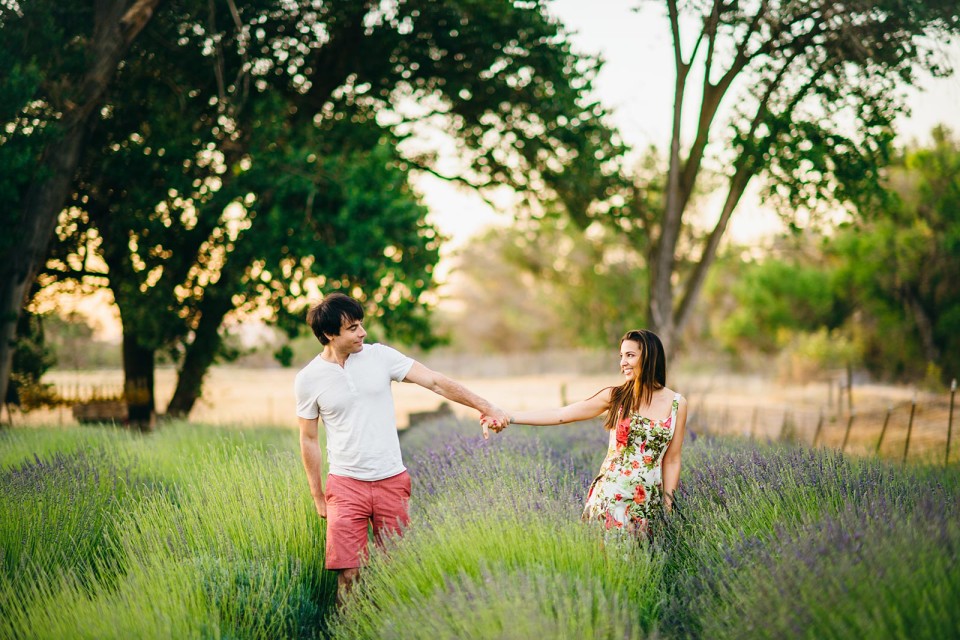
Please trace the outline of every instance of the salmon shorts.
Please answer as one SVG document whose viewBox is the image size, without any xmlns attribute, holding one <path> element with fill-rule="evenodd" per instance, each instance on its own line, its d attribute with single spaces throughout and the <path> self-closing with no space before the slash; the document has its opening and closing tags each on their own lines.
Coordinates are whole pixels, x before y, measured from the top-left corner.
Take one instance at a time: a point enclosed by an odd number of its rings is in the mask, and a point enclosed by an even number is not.
<svg viewBox="0 0 960 640">
<path fill-rule="evenodd" d="M 368 525 L 372 523 L 375 542 L 379 547 L 387 535 L 399 535 L 409 522 L 409 501 L 411 493 L 411 481 L 408 473 L 404 471 L 399 474 L 382 480 L 364 481 L 328 473 L 325 494 L 327 509 L 327 526 L 325 550 L 325 567 L 330 570 L 335 570 L 361 567 L 367 558 Z"/>
</svg>

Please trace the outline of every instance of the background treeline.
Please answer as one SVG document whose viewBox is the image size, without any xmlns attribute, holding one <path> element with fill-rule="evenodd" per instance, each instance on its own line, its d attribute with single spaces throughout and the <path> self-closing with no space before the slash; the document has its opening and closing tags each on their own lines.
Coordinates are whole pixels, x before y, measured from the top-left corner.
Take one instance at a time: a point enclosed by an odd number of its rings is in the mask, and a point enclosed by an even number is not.
<svg viewBox="0 0 960 640">
<path fill-rule="evenodd" d="M 9 206 L 0 211 L 11 234 L 3 245 L 0 321 L 11 336 L 36 338 L 38 331 L 8 331 L 24 304 L 43 292 L 106 290 L 120 312 L 125 386 L 148 391 L 131 403 L 131 421 L 147 421 L 157 409 L 169 415 L 187 415 L 201 394 L 206 371 L 217 359 L 233 355 L 226 327 L 238 318 L 260 317 L 291 331 L 300 325 L 308 298 L 333 290 L 350 291 L 366 304 L 372 326 L 396 339 L 428 346 L 433 342 L 427 301 L 441 240 L 412 184 L 416 175 L 429 174 L 474 185 L 497 184 L 521 192 L 549 191 L 561 174 L 602 195 L 621 147 L 612 130 L 602 124 L 603 108 L 588 97 L 598 60 L 574 53 L 564 31 L 541 6 L 498 1 L 477 3 L 413 1 L 382 8 L 375 2 L 204 2 L 181 0 L 159 4 L 102 85 L 80 120 L 69 117 L 101 61 L 92 54 L 121 36 L 109 31 L 126 4 L 117 0 L 92 12 L 87 3 L 11 3 L 0 8 L 0 57 L 10 61 L 0 92 L 0 192 Z M 30 248 L 28 222 L 41 219 L 32 196 L 52 174 L 70 186 L 48 221 L 53 236 Z M 153 370 L 166 357 L 179 369 L 176 390 L 167 407 L 155 407 Z M 459 169 L 442 174 L 436 149 L 417 142 L 438 135 L 457 144 Z M 0 363 L 6 363 L 12 341 L 0 340 Z M 69 155 L 57 145 L 76 137 Z"/>
<path fill-rule="evenodd" d="M 899 148 L 884 171 L 882 199 L 853 212 L 839 211 L 840 224 L 789 231 L 757 247 L 727 243 L 712 272 L 696 315 L 684 337 L 685 351 L 727 353 L 742 365 L 779 353 L 782 357 L 781 374 L 801 378 L 823 368 L 856 367 L 884 380 L 945 382 L 960 369 L 960 192 L 960 139 L 946 128 L 936 128 L 929 142 Z M 456 348 L 471 351 L 555 348 L 573 345 L 608 349 L 627 327 L 646 325 L 645 302 L 647 295 L 642 258 L 598 224 L 584 232 L 555 217 L 531 226 L 494 229 L 461 251 L 454 295 L 463 306 L 442 318 Z"/>
<path fill-rule="evenodd" d="M 650 13 L 670 36 L 676 77 L 672 126 L 659 148 L 644 153 L 623 143 L 593 85 L 602 60 L 577 49 L 545 2 L 435 0 L 363 1 L 38 0 L 0 4 L 0 224 L 9 232 L 0 237 L 0 390 L 33 379 L 50 364 L 42 325 L 27 314 L 64 291 L 101 292 L 116 306 L 122 325 L 121 356 L 131 423 L 148 423 L 156 413 L 187 417 L 200 397 L 209 367 L 239 354 L 229 328 L 246 321 L 266 321 L 295 338 L 308 300 L 337 289 L 359 296 L 368 309 L 373 337 L 428 348 L 446 339 L 461 349 L 516 350 L 568 345 L 607 346 L 630 325 L 656 329 L 670 351 L 714 346 L 765 353 L 790 342 L 783 331 L 828 332 L 830 343 L 883 376 L 949 375 L 955 292 L 939 274 L 950 273 L 956 143 L 945 131 L 935 134 L 934 149 L 896 152 L 896 121 L 908 110 L 903 90 L 923 72 L 939 78 L 953 73 L 945 48 L 960 32 L 960 14 L 954 2 L 861 2 L 840 6 L 832 2 L 679 3 L 667 0 Z M 429 219 L 417 185 L 429 178 L 461 185 L 492 201 L 507 192 L 515 224 L 476 243 L 462 255 L 461 313 L 438 319 L 435 271 L 444 239 Z M 777 250 L 740 265 L 727 231 L 757 193 L 784 217 L 804 258 Z M 779 260 L 838 279 L 827 303 L 797 291 L 772 293 L 779 304 L 815 306 L 781 324 L 762 299 L 768 276 L 733 286 L 730 273 L 746 276 Z M 155 368 L 173 362 L 178 376 L 171 401 L 159 408 L 154 395 Z M 881 351 L 890 330 L 904 334 L 903 353 L 890 363 Z M 732 308 L 764 321 L 753 328 L 726 318 Z M 276 354 L 283 363 L 300 362 L 294 347 L 280 345 Z M 834 227 L 843 210 L 857 231 Z M 883 278 L 864 272 L 875 260 Z M 857 265 L 844 277 L 843 260 Z"/>
<path fill-rule="evenodd" d="M 777 355 L 779 375 L 800 380 L 826 368 L 854 367 L 882 380 L 944 383 L 960 369 L 960 228 L 960 139 L 946 128 L 935 129 L 930 142 L 902 147 L 887 167 L 885 198 L 874 207 L 831 228 L 781 234 L 760 247 L 727 244 L 711 274 L 697 315 L 684 337 L 684 351 L 711 352 L 745 366 Z M 646 325 L 643 262 L 627 245 L 597 226 L 583 232 L 556 216 L 491 230 L 457 252 L 457 268 L 445 293 L 457 304 L 442 306 L 433 323 L 435 336 L 458 352 L 477 353 L 529 351 L 573 347 L 607 349 L 628 326 Z M 121 365 L 120 346 L 92 341 L 92 331 L 78 314 L 64 318 L 52 314 L 42 320 L 48 362 L 54 353 L 59 368 L 83 369 Z M 317 348 L 311 335 L 290 341 L 278 334 L 259 347 L 244 346 L 238 335 L 224 337 L 223 354 L 253 366 L 302 362 Z M 37 346 L 23 342 L 28 353 L 37 354 Z"/>
</svg>

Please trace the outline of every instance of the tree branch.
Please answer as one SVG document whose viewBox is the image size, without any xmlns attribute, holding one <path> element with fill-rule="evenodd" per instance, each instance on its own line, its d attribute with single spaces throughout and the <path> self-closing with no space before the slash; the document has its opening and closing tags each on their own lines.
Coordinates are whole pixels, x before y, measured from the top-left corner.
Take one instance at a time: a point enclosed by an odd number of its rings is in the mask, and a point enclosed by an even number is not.
<svg viewBox="0 0 960 640">
<path fill-rule="evenodd" d="M 704 21 L 704 25 L 701 33 L 701 37 L 705 32 L 707 36 L 707 51 L 704 63 L 704 93 L 706 94 L 707 88 L 711 86 L 710 77 L 716 49 L 716 42 L 718 27 L 720 6 L 723 0 L 714 0 L 709 17 Z M 693 63 L 693 56 L 689 62 Z"/>
<path fill-rule="evenodd" d="M 86 277 L 92 277 L 109 280 L 111 275 L 105 271 L 97 271 L 91 270 L 85 267 L 80 269 L 71 268 L 64 261 L 57 261 L 66 267 L 60 270 L 49 263 L 44 266 L 40 273 L 44 275 L 55 276 L 58 280 L 67 279 L 73 279 L 79 281 Z"/>
<path fill-rule="evenodd" d="M 683 326 L 692 311 L 693 305 L 705 280 L 707 272 L 715 259 L 717 250 L 732 215 L 750 181 L 759 169 L 757 158 L 760 154 L 760 149 L 770 147 L 781 131 L 772 129 L 762 143 L 754 146 L 752 152 L 744 150 L 737 164 L 737 168 L 730 181 L 730 187 L 717 223 L 708 237 L 700 258 L 688 282 L 673 318 L 675 326 Z M 802 100 L 823 76 L 826 72 L 826 68 L 820 68 L 796 93 L 779 117 L 781 121 L 788 119 Z M 751 123 L 751 133 L 755 132 L 767 111 L 766 99 Z M 782 78 L 788 65 L 786 63 L 777 81 Z M 769 86 L 767 99 L 774 89 Z M 801 54 L 798 50 L 791 61 Z"/>
<path fill-rule="evenodd" d="M 681 171 L 680 150 L 682 111 L 686 78 L 691 66 L 682 60 L 678 12 L 676 0 L 668 0 L 668 8 L 674 41 L 674 55 L 677 71 L 674 92 L 674 106 L 664 214 L 659 237 L 651 237 L 650 254 L 648 261 L 650 273 L 650 316 L 655 326 L 666 327 L 670 318 L 673 296 L 671 280 L 675 259 L 674 253 L 684 210 L 680 206 L 680 175 Z"/>
<path fill-rule="evenodd" d="M 720 218 L 709 236 L 702 255 L 697 263 L 693 273 L 688 280 L 686 289 L 683 294 L 680 303 L 674 313 L 672 318 L 674 326 L 681 327 L 687 320 L 706 277 L 708 271 L 715 259 L 717 249 L 731 216 L 755 172 L 750 162 L 742 162 L 730 182 L 730 187 L 722 209 Z"/>
<path fill-rule="evenodd" d="M 679 205 L 681 210 L 685 209 L 692 195 L 709 139 L 709 131 L 723 98 L 734 80 L 746 67 L 753 57 L 746 53 L 750 38 L 759 24 L 767 8 L 768 2 L 764 0 L 753 17 L 747 32 L 738 44 L 736 56 L 730 68 L 715 85 L 710 83 L 709 78 L 716 34 L 716 21 L 719 15 L 711 15 L 711 29 L 710 46 L 704 78 L 703 93 L 696 137 L 692 145 L 683 169 L 680 185 L 681 200 Z"/>
<path fill-rule="evenodd" d="M 214 64 L 213 67 L 217 88 L 218 103 L 217 108 L 219 113 L 223 113 L 226 108 L 226 94 L 224 78 L 224 62 L 222 48 L 222 40 L 217 33 L 217 29 L 215 19 L 215 7 L 214 0 L 208 0 L 208 27 L 210 31 L 210 35 L 214 40 L 215 47 L 214 48 L 215 54 L 213 60 Z"/>
<path fill-rule="evenodd" d="M 676 0 L 668 0 L 667 3 L 672 36 L 674 43 L 674 56 L 676 65 L 678 69 L 686 65 L 683 60 L 680 41 L 679 22 L 679 13 Z M 699 47 L 699 38 L 698 45 Z"/>
<path fill-rule="evenodd" d="M 443 180 L 450 182 L 459 183 L 469 187 L 494 211 L 498 210 L 497 206 L 483 194 L 482 190 L 490 186 L 493 183 L 476 184 L 461 176 L 448 176 L 441 173 L 429 166 L 410 159 L 404 159 L 413 169 L 426 173 Z"/>
</svg>

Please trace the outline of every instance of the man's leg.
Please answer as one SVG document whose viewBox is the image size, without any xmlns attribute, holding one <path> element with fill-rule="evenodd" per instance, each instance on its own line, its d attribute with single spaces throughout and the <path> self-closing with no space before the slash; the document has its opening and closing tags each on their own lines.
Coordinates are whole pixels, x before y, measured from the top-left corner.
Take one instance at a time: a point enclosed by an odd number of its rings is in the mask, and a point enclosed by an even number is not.
<svg viewBox="0 0 960 640">
<path fill-rule="evenodd" d="M 326 488 L 327 512 L 326 557 L 326 569 L 338 571 L 337 605 L 341 606 L 359 575 L 359 569 L 366 554 L 368 527 L 371 516 L 371 507 L 369 483 L 329 474 Z"/>
<path fill-rule="evenodd" d="M 360 570 L 358 566 L 355 568 L 349 568 L 338 570 L 338 583 L 336 603 L 338 609 L 344 605 L 346 599 L 353 587 L 359 577 Z"/>
<path fill-rule="evenodd" d="M 409 503 L 411 492 L 411 482 L 409 474 L 405 471 L 397 475 L 374 483 L 373 512 L 373 529 L 375 542 L 378 546 L 382 545 L 384 537 L 390 535 L 400 535 L 409 522 Z"/>
</svg>

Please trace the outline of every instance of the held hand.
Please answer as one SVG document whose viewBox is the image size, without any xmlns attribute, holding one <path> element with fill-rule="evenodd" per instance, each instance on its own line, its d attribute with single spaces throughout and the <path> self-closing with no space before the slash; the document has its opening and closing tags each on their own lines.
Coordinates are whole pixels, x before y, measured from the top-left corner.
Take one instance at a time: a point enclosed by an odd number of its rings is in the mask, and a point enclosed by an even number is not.
<svg viewBox="0 0 960 640">
<path fill-rule="evenodd" d="M 486 430 L 488 428 L 492 429 L 495 433 L 499 433 L 509 425 L 510 421 L 509 415 L 503 412 L 499 412 L 495 415 L 481 415 L 481 426 Z"/>
<path fill-rule="evenodd" d="M 490 417 L 485 414 L 481 414 L 480 421 L 480 425 L 483 431 L 483 435 L 485 439 L 489 439 L 489 433 L 488 429 L 493 429 L 495 433 L 498 433 L 500 429 L 499 425 L 493 421 Z"/>
<path fill-rule="evenodd" d="M 489 417 L 496 426 L 494 428 L 495 432 L 498 433 L 507 427 L 511 423 L 512 419 L 508 413 L 496 407 L 495 411 L 491 413 Z"/>
</svg>

